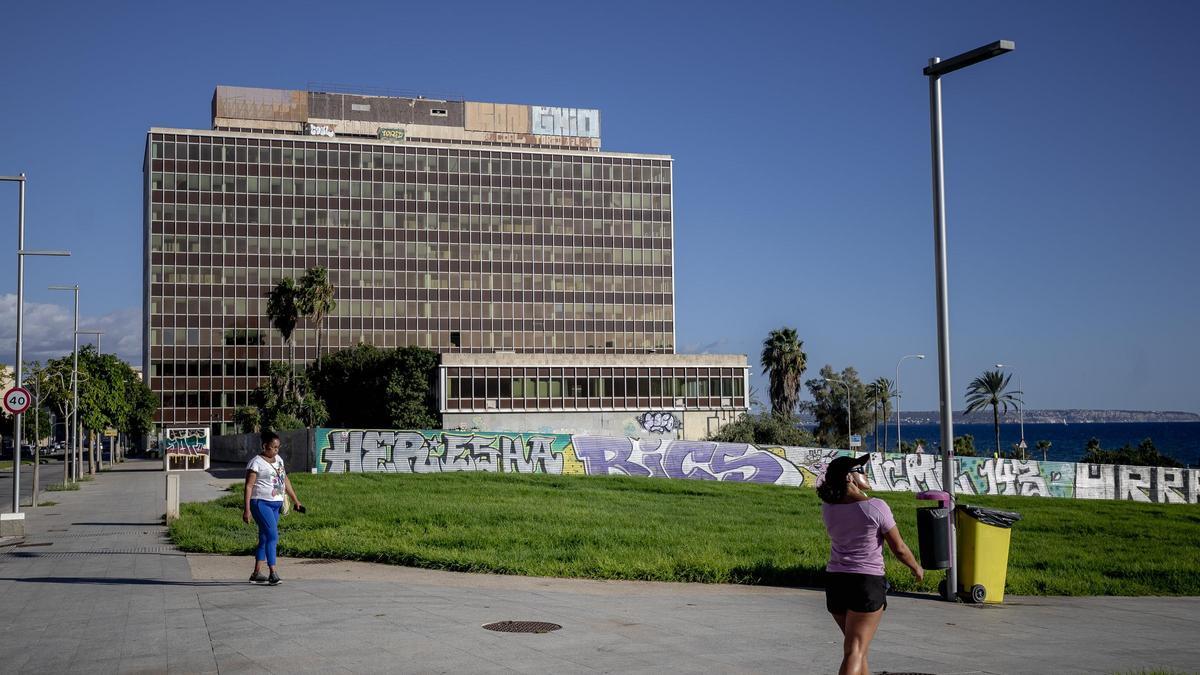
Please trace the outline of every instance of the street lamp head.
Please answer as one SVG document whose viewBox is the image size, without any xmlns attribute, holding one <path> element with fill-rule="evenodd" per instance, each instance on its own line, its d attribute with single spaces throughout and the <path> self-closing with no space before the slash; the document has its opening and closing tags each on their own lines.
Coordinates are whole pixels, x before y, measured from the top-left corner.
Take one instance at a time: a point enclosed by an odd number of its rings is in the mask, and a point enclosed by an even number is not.
<svg viewBox="0 0 1200 675">
<path fill-rule="evenodd" d="M 916 358 L 924 360 L 927 357 L 923 354 L 918 354 L 917 356 L 916 354 Z"/>
<path fill-rule="evenodd" d="M 955 56 L 944 61 L 931 62 L 923 71 L 926 76 L 938 77 L 1012 51 L 1015 49 L 1015 42 L 1008 40 L 999 40 Z"/>
<path fill-rule="evenodd" d="M 72 254 L 68 251 L 62 250 L 21 250 L 17 253 L 21 256 L 43 256 L 68 257 Z"/>
</svg>

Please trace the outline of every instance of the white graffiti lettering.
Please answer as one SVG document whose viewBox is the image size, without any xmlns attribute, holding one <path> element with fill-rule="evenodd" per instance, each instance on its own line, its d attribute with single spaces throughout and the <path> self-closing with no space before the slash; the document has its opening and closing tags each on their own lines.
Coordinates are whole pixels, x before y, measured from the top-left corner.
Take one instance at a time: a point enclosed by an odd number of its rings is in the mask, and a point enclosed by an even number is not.
<svg viewBox="0 0 1200 675">
<path fill-rule="evenodd" d="M 667 412 L 646 412 L 637 418 L 642 428 L 651 433 L 670 433 L 682 428 L 682 423 L 673 413 Z"/>
</svg>

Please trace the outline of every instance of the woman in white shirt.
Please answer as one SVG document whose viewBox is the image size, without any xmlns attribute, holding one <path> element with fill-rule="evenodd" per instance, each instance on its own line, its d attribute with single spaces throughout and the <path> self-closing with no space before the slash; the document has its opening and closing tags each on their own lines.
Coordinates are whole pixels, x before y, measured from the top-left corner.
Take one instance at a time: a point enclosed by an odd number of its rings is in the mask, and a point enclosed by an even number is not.
<svg viewBox="0 0 1200 675">
<path fill-rule="evenodd" d="M 249 462 L 246 468 L 244 522 L 250 523 L 252 518 L 259 528 L 254 571 L 250 578 L 251 583 L 277 585 L 282 582 L 276 571 L 276 554 L 278 539 L 278 523 L 286 492 L 299 512 L 304 510 L 287 477 L 282 458 L 278 457 L 280 442 L 278 435 L 266 430 L 262 434 L 262 451 Z M 264 563 L 268 566 L 269 575 L 264 577 L 262 570 Z"/>
</svg>

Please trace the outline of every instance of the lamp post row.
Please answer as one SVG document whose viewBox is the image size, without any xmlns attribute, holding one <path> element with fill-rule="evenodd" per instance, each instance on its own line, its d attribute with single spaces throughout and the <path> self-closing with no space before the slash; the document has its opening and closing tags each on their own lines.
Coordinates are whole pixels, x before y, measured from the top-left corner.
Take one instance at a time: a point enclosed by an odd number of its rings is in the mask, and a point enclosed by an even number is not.
<svg viewBox="0 0 1200 675">
<path fill-rule="evenodd" d="M 0 181 L 18 183 L 17 288 L 16 316 L 15 320 L 16 336 L 14 360 L 14 386 L 23 385 L 23 325 L 24 261 L 26 256 L 47 256 L 60 257 L 71 256 L 69 251 L 25 250 L 25 221 L 26 177 L 24 173 L 15 176 L 0 176 Z M 12 509 L 13 514 L 20 512 L 20 478 L 23 413 L 14 415 L 13 452 L 13 486 Z M 40 460 L 35 451 L 34 462 Z"/>
</svg>

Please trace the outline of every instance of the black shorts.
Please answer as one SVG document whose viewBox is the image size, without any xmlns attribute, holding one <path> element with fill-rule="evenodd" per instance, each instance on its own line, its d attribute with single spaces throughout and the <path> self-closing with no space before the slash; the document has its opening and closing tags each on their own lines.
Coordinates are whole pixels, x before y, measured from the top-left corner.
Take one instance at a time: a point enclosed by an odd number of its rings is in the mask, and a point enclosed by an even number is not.
<svg viewBox="0 0 1200 675">
<path fill-rule="evenodd" d="M 839 572 L 826 572 L 826 603 L 828 611 L 833 614 L 843 614 L 848 610 L 867 613 L 885 609 L 887 605 L 886 594 L 888 585 L 884 576 Z"/>
</svg>

